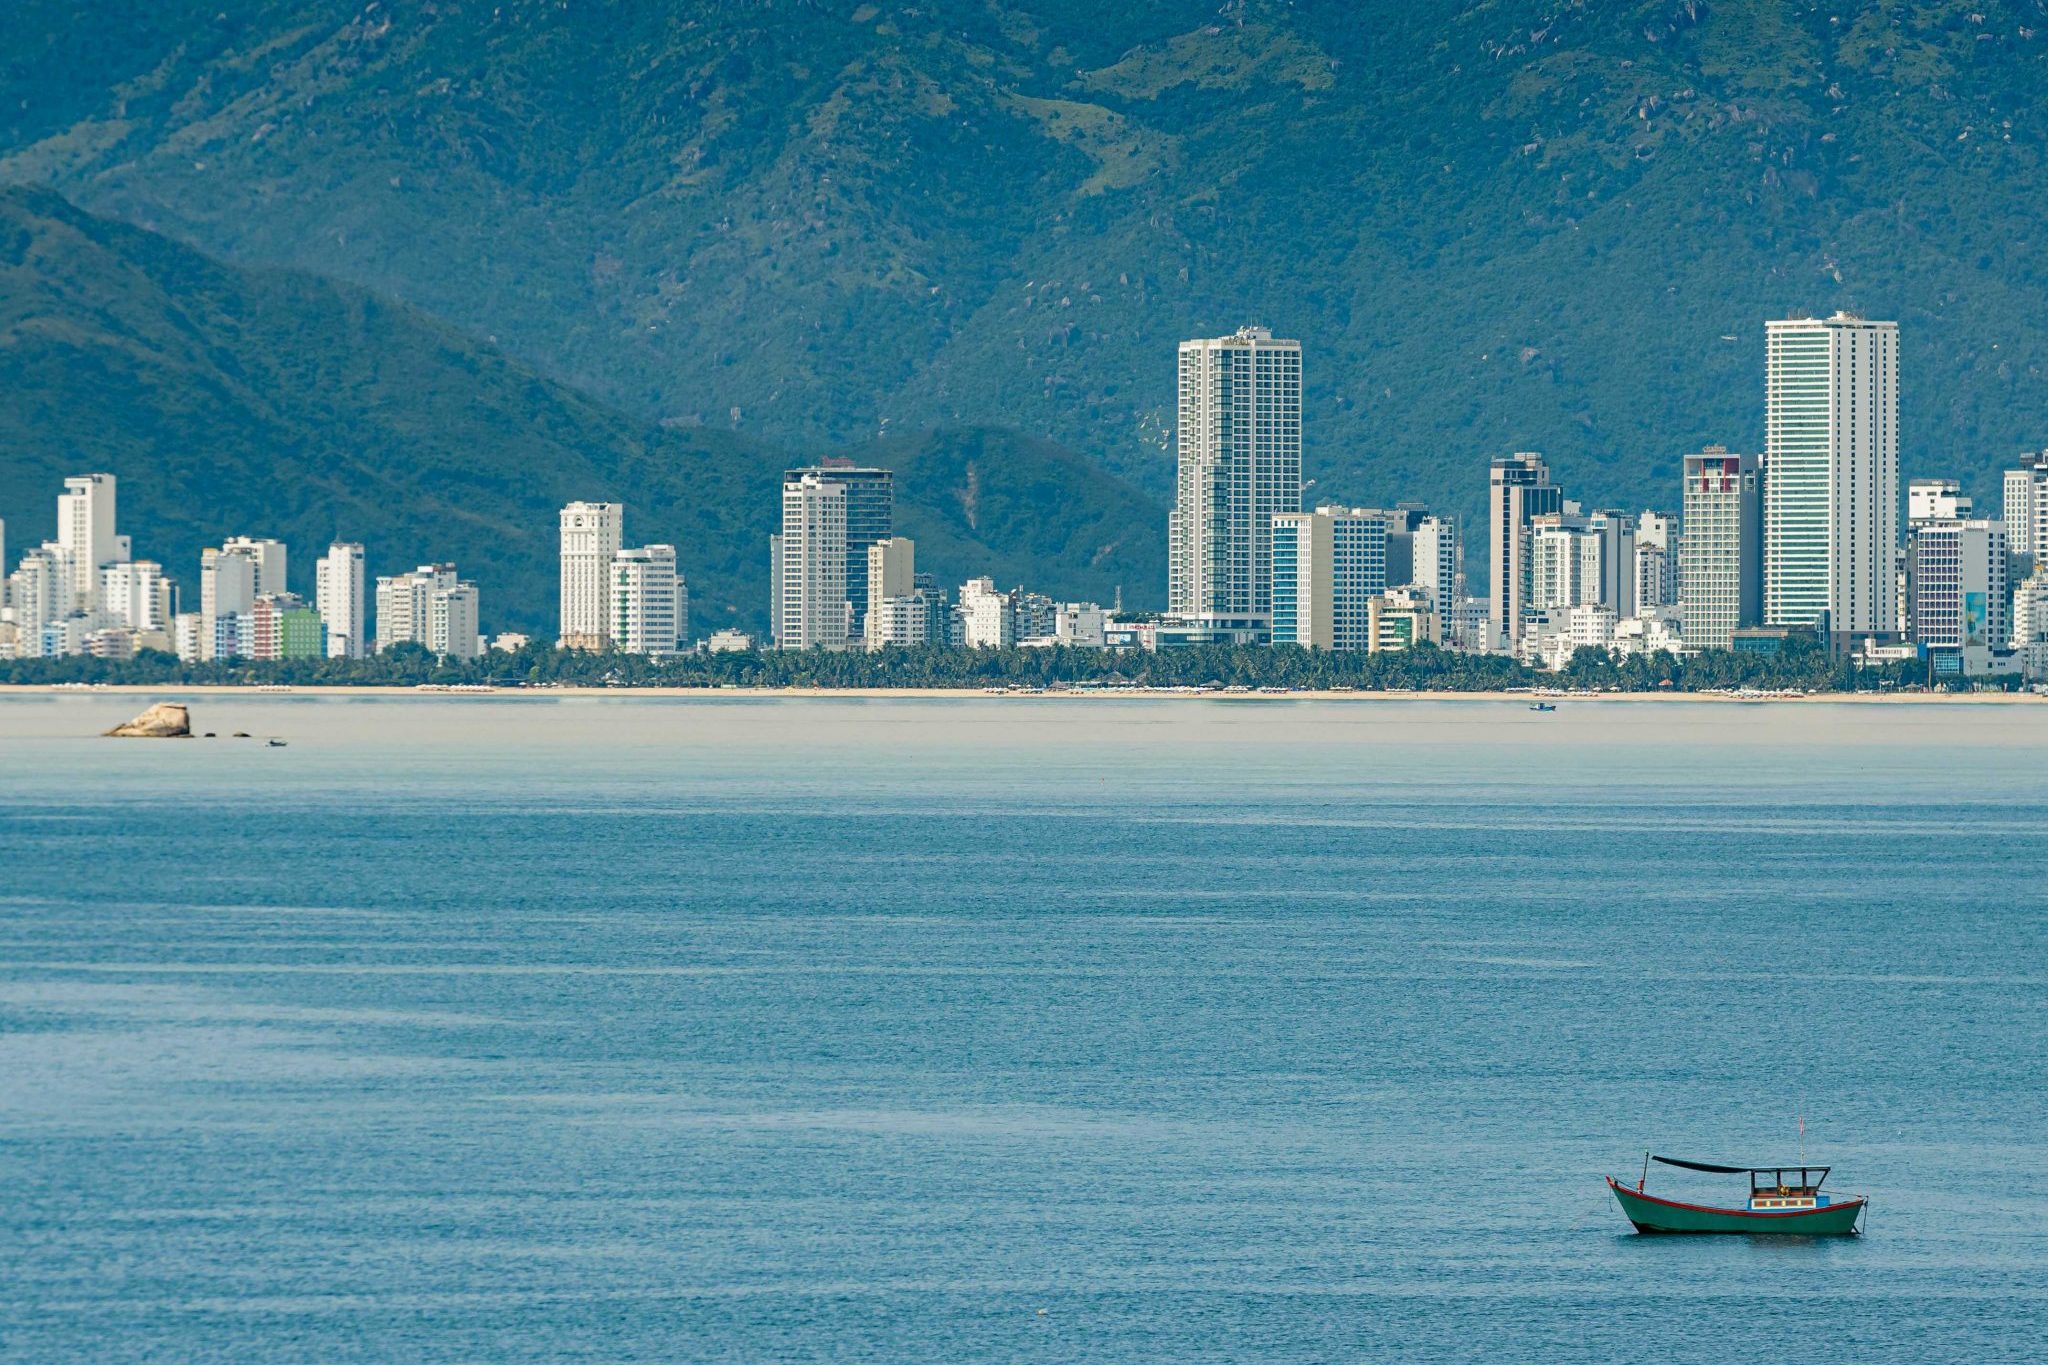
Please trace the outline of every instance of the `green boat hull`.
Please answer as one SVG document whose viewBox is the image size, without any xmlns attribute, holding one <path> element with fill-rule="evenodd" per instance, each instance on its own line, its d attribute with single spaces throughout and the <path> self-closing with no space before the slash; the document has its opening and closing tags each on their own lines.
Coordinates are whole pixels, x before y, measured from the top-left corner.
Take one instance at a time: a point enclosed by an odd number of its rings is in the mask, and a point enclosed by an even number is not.
<svg viewBox="0 0 2048 1365">
<path fill-rule="evenodd" d="M 1814 1209 L 1764 1212 L 1722 1209 L 1655 1198 L 1640 1193 L 1609 1178 L 1609 1184 L 1627 1217 L 1640 1233 L 1670 1233 L 1819 1236 L 1854 1235 L 1866 1201 L 1857 1198 Z"/>
</svg>

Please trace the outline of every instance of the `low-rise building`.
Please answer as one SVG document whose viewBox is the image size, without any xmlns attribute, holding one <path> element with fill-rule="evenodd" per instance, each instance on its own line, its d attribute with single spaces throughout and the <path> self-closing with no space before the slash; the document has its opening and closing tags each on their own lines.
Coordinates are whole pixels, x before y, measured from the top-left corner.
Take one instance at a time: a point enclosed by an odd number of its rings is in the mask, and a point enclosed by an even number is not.
<svg viewBox="0 0 2048 1365">
<path fill-rule="evenodd" d="M 1685 652 L 1680 614 L 1675 606 L 1658 606 L 1642 609 L 1637 615 L 1615 623 L 1611 647 L 1617 656 L 1624 658 L 1661 652 L 1676 655 Z"/>
<path fill-rule="evenodd" d="M 1026 647 L 1103 648 L 1107 642 L 1106 624 L 1109 614 L 1095 603 L 1065 603 L 1055 606 L 1051 632 L 1020 639 L 1020 645 Z"/>
<path fill-rule="evenodd" d="M 1437 644 L 1440 639 L 1439 627 L 1426 589 L 1404 587 L 1386 591 L 1373 597 L 1367 604 L 1367 649 L 1372 653 L 1405 651 L 1423 643 Z"/>
<path fill-rule="evenodd" d="M 757 647 L 755 638 L 748 633 L 732 628 L 723 628 L 712 633 L 704 646 L 708 653 L 724 653 L 753 652 Z"/>
</svg>

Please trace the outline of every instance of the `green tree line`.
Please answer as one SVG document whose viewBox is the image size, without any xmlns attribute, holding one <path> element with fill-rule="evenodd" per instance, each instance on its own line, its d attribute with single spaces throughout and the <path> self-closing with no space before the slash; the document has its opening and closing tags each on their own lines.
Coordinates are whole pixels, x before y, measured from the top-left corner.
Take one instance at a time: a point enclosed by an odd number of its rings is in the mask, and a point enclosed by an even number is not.
<svg viewBox="0 0 2048 1365">
<path fill-rule="evenodd" d="M 363 659 L 186 662 L 154 650 L 120 661 L 81 657 L 0 661 L 0 683 L 23 685 L 65 684 L 370 686 L 471 685 L 521 686 L 919 688 L 1042 687 L 1069 684 L 1491 692 L 1550 686 L 1640 692 L 1753 688 L 1838 692 L 1875 691 L 1926 684 L 1925 670 L 1918 662 L 1860 668 L 1812 643 L 1794 641 L 1777 654 L 1706 651 L 1683 658 L 1663 653 L 1619 659 L 1603 649 L 1580 649 L 1562 673 L 1531 670 L 1504 656 L 1455 653 L 1427 645 L 1408 651 L 1373 654 L 1294 647 L 1210 647 L 1156 652 L 1063 648 L 981 650 L 928 647 L 864 651 L 759 651 L 653 657 L 607 652 L 567 651 L 539 643 L 470 660 L 437 657 L 418 645 L 404 644 Z"/>
</svg>

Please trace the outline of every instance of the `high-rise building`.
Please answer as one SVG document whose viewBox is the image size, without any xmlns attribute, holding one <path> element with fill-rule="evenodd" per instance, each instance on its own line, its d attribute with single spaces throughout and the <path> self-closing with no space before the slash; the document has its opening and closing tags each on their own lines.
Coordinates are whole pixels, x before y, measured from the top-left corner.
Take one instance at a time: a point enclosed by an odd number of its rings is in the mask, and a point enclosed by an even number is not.
<svg viewBox="0 0 2048 1365">
<path fill-rule="evenodd" d="M 212 630 L 202 644 L 206 659 L 225 660 L 247 657 L 253 645 L 253 603 L 251 610 L 217 613 L 211 620 Z"/>
<path fill-rule="evenodd" d="M 1535 612 L 1555 612 L 1574 606 L 1600 602 L 1603 579 L 1603 536 L 1591 527 L 1586 517 L 1573 511 L 1543 513 L 1533 518 L 1527 533 L 1528 578 L 1526 608 Z"/>
<path fill-rule="evenodd" d="M 437 655 L 461 659 L 473 659 L 481 656 L 483 649 L 480 627 L 479 594 L 473 583 L 459 582 L 451 586 L 437 588 L 429 595 L 427 647 Z"/>
<path fill-rule="evenodd" d="M 1301 349 L 1299 341 L 1275 339 L 1264 327 L 1246 327 L 1227 337 L 1182 342 L 1178 352 L 1177 496 L 1169 521 L 1169 612 L 1184 620 L 1238 629 L 1268 628 L 1272 611 L 1272 530 L 1274 515 L 1301 510 Z"/>
<path fill-rule="evenodd" d="M 864 627 L 867 604 L 867 547 L 894 536 L 894 472 L 879 468 L 830 463 L 789 469 L 784 474 L 785 487 L 810 475 L 838 485 L 844 490 L 846 549 L 842 577 L 844 595 L 850 608 L 848 642 L 858 639 Z"/>
<path fill-rule="evenodd" d="M 916 588 L 915 543 L 906 537 L 892 537 L 871 543 L 866 550 L 865 579 L 867 591 L 867 600 L 871 602 L 880 598 L 906 596 Z"/>
<path fill-rule="evenodd" d="M 1587 529 L 1599 545 L 1595 602 L 1612 608 L 1619 620 L 1637 614 L 1637 588 L 1635 568 L 1636 522 L 1632 515 L 1616 509 L 1597 509 L 1587 515 Z"/>
<path fill-rule="evenodd" d="M 1638 615 L 1658 608 L 1677 605 L 1679 598 L 1679 573 L 1681 538 L 1679 517 L 1669 513 L 1646 510 L 1636 517 L 1635 557 L 1636 607 Z"/>
<path fill-rule="evenodd" d="M 676 552 L 672 545 L 652 545 L 636 549 L 621 549 L 615 553 L 612 566 L 610 638 L 621 652 L 665 657 L 676 652 L 687 633 L 687 590 L 676 570 Z"/>
<path fill-rule="evenodd" d="M 1910 545 L 1911 625 L 1914 642 L 1930 650 L 1960 651 L 1966 647 L 2005 649 L 2012 633 L 2009 612 L 2007 537 L 2003 522 L 1985 519 L 1950 519 L 1924 522 L 1914 528 Z"/>
<path fill-rule="evenodd" d="M 925 600 L 927 615 L 926 642 L 933 645 L 955 647 L 959 645 L 959 617 L 953 609 L 947 590 L 940 585 L 936 574 L 920 570 L 914 577 L 914 592 Z"/>
<path fill-rule="evenodd" d="M 911 607 L 916 588 L 915 553 L 914 541 L 901 537 L 891 537 L 871 543 L 866 550 L 864 599 L 867 605 L 861 623 L 863 642 L 871 650 L 886 644 L 904 644 L 898 624 Z M 885 612 L 877 610 L 886 602 L 896 603 Z"/>
<path fill-rule="evenodd" d="M 2021 655 L 2024 670 L 2029 678 L 2038 681 L 2048 677 L 2048 568 L 2036 568 L 2015 590 L 2012 612 L 2011 647 Z"/>
<path fill-rule="evenodd" d="M 1385 563 L 1388 586 L 1407 586 L 1415 582 L 1417 572 L 1415 538 L 1429 514 L 1425 505 L 1414 502 L 1402 502 L 1393 507 L 1379 512 L 1386 525 Z"/>
<path fill-rule="evenodd" d="M 224 641 L 235 642 L 232 647 L 240 650 L 239 635 L 232 628 L 224 634 L 219 622 L 228 617 L 239 618 L 250 611 L 257 596 L 257 559 L 247 548 L 224 548 L 203 550 L 200 580 L 201 648 L 203 658 L 227 657 L 212 652 Z"/>
<path fill-rule="evenodd" d="M 24 652 L 39 653 L 42 627 L 70 615 L 75 608 L 76 596 L 72 583 L 71 553 L 55 542 L 46 542 L 41 546 L 24 552 L 10 579 L 9 600 Z"/>
<path fill-rule="evenodd" d="M 2022 467 L 2004 472 L 2002 518 L 2007 530 L 2011 553 L 2038 561 L 2048 560 L 2048 450 L 2038 455 L 2025 455 Z"/>
<path fill-rule="evenodd" d="M 101 569 L 101 609 L 109 619 L 130 630 L 140 632 L 166 632 L 177 607 L 174 585 L 163 573 L 161 565 L 152 560 L 110 563 Z"/>
<path fill-rule="evenodd" d="M 847 514 L 848 486 L 818 472 L 803 472 L 783 484 L 781 533 L 771 538 L 774 643 L 781 649 L 845 648 L 850 636 L 850 606 L 846 583 L 849 566 Z M 866 550 L 860 549 L 860 565 L 865 576 Z"/>
<path fill-rule="evenodd" d="M 1530 564 L 1530 528 L 1536 517 L 1563 511 L 1563 489 L 1551 484 L 1549 471 L 1540 453 L 1519 452 L 1510 457 L 1496 459 L 1491 463 L 1489 484 L 1490 628 L 1499 648 L 1511 651 L 1523 636 L 1523 616 L 1529 608 Z"/>
<path fill-rule="evenodd" d="M 622 545 L 623 504 L 609 502 L 571 502 L 559 514 L 560 556 L 560 645 L 564 648 L 595 650 L 602 649 L 611 637 L 613 606 L 611 590 L 614 560 Z"/>
<path fill-rule="evenodd" d="M 1328 649 L 1333 645 L 1334 552 L 1331 519 L 1312 512 L 1276 513 L 1271 534 L 1272 588 L 1271 643 L 1276 644 Z"/>
<path fill-rule="evenodd" d="M 58 497 L 58 545 L 70 561 L 73 602 L 69 610 L 90 614 L 98 610 L 102 567 L 127 557 L 116 531 L 117 481 L 112 474 L 99 473 L 65 478 L 65 491 Z"/>
<path fill-rule="evenodd" d="M 1899 630 L 1895 570 L 1900 548 L 1898 441 L 1898 330 L 1896 322 L 1873 322 L 1839 312 L 1831 318 L 1767 322 L 1766 451 L 1764 466 L 1764 612 L 1766 625 L 1821 628 L 1832 645 L 1844 647 L 1857 638 L 1894 636 Z"/>
<path fill-rule="evenodd" d="M 400 643 L 418 643 L 437 654 L 469 659 L 480 655 L 479 600 L 474 584 L 459 581 L 454 564 L 425 564 L 406 574 L 376 579 L 376 647 L 380 652 Z"/>
<path fill-rule="evenodd" d="M 277 539 L 236 536 L 223 541 L 223 550 L 242 552 L 250 557 L 254 570 L 255 595 L 259 597 L 280 595 L 288 592 L 287 571 L 287 551 L 285 543 Z"/>
<path fill-rule="evenodd" d="M 1313 511 L 1275 514 L 1271 532 L 1271 642 L 1341 650 L 1368 649 L 1370 603 L 1386 590 L 1387 517 L 1381 510 L 1324 506 Z"/>
<path fill-rule="evenodd" d="M 368 643 L 363 546 L 357 543 L 336 542 L 330 545 L 325 555 L 316 562 L 316 608 L 325 626 L 327 655 L 336 658 L 362 658 Z"/>
<path fill-rule="evenodd" d="M 1683 536 L 1678 550 L 1681 635 L 1690 649 L 1729 649 L 1736 629 L 1758 624 L 1761 607 L 1761 483 L 1758 462 L 1753 455 L 1732 454 L 1721 446 L 1710 446 L 1701 452 L 1683 457 Z"/>
<path fill-rule="evenodd" d="M 1429 592 L 1432 610 L 1437 613 L 1440 630 L 1446 629 L 1464 592 L 1462 547 L 1455 518 L 1444 516 L 1426 516 L 1417 524 L 1412 535 L 1410 583 Z M 1403 586 L 1389 573 L 1389 587 Z"/>
<path fill-rule="evenodd" d="M 1016 594 L 997 590 L 992 579 L 982 577 L 963 583 L 958 600 L 958 612 L 962 627 L 962 645 L 967 648 L 1008 648 L 1016 643 Z"/>
</svg>

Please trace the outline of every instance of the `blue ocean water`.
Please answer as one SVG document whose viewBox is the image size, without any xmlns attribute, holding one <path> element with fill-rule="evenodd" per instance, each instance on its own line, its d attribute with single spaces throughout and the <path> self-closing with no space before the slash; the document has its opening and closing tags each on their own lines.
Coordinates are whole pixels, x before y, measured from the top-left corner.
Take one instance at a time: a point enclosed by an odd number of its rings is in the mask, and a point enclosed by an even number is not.
<svg viewBox="0 0 2048 1365">
<path fill-rule="evenodd" d="M 209 742 L 114 742 L 89 737 L 140 707 L 135 697 L 10 697 L 0 704 L 0 1355 L 25 1359 L 784 1359 L 2023 1360 L 2048 1336 L 2048 707 L 1819 705 L 1412 703 L 194 697 Z M 1808 1155 L 1874 1201 L 1867 1237 L 1827 1242 L 1636 1237 L 1600 1181 L 1639 1174 L 1645 1148 L 1714 1160 L 1794 1160 L 1804 1114 Z M 1671 1172 L 1650 1187 L 1715 1197 L 1727 1182 Z"/>
</svg>

